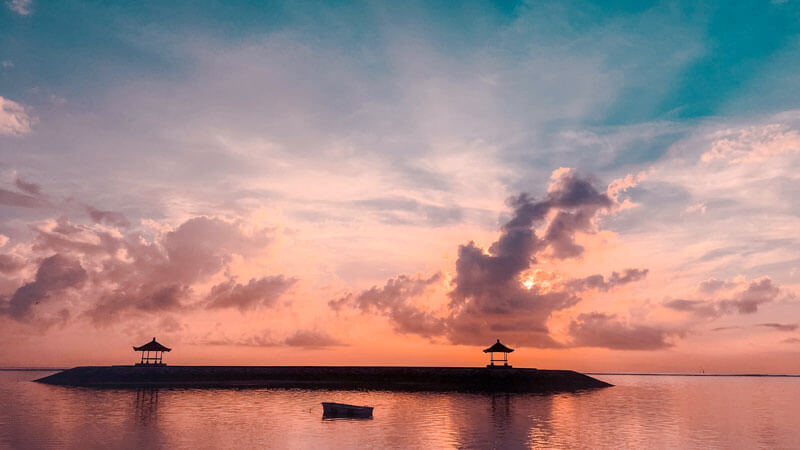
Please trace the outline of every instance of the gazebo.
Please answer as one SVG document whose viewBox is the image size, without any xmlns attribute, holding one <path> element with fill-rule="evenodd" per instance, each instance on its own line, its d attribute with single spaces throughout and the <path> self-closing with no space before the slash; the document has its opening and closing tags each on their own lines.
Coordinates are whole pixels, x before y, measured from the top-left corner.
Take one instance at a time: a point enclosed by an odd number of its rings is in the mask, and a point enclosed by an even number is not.
<svg viewBox="0 0 800 450">
<path fill-rule="evenodd" d="M 514 352 L 514 350 L 502 344 L 498 338 L 497 342 L 490 347 L 483 350 L 484 353 L 490 353 L 490 364 L 486 367 L 495 367 L 495 362 L 503 362 L 503 367 L 511 367 L 508 363 L 508 353 Z M 498 358 L 494 358 L 494 353 L 502 353 L 503 355 L 502 359 Z"/>
<path fill-rule="evenodd" d="M 156 341 L 155 336 L 153 340 L 139 347 L 133 346 L 134 351 L 142 352 L 141 362 L 135 364 L 138 366 L 163 366 L 167 365 L 162 362 L 163 358 L 163 353 L 171 351 L 171 349 L 164 346 Z M 150 355 L 152 351 L 153 356 Z"/>
</svg>

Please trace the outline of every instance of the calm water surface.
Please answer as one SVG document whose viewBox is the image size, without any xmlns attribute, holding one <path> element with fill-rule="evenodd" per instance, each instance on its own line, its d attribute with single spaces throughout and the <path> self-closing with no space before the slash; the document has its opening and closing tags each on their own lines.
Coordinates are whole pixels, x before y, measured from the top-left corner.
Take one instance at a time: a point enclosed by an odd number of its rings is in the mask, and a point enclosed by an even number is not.
<svg viewBox="0 0 800 450">
<path fill-rule="evenodd" d="M 50 386 L 29 382 L 50 372 L 0 372 L 0 448 L 379 448 L 800 448 L 800 378 L 597 376 L 617 386 L 583 393 L 546 395 L 487 395 L 448 393 L 416 393 L 254 389 L 184 389 L 104 390 Z M 373 420 L 322 420 L 321 401 L 334 401 L 375 406 Z"/>
</svg>

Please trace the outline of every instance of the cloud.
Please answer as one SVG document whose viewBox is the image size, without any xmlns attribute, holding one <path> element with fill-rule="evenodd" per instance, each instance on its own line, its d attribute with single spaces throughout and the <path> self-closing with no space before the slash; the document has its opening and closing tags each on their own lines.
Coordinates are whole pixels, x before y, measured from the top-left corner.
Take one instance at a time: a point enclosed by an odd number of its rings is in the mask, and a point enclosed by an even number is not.
<svg viewBox="0 0 800 450">
<path fill-rule="evenodd" d="M 88 205 L 87 211 L 91 219 L 96 223 L 101 223 L 122 228 L 130 227 L 130 223 L 125 216 L 125 215 L 119 212 L 99 210 Z"/>
<path fill-rule="evenodd" d="M 724 327 L 719 327 L 711 328 L 711 330 L 709 331 L 715 332 L 733 330 L 739 330 L 743 328 L 740 326 L 722 326 Z"/>
<path fill-rule="evenodd" d="M 785 331 L 789 332 L 794 331 L 798 329 L 798 324 L 792 324 L 770 323 L 760 323 L 755 326 L 762 327 L 771 328 L 778 331 Z"/>
<path fill-rule="evenodd" d="M 187 220 L 176 229 L 166 233 L 156 242 L 147 242 L 139 233 L 132 233 L 122 238 L 117 238 L 104 231 L 94 231 L 95 242 L 85 243 L 48 234 L 44 245 L 75 246 L 83 252 L 105 254 L 112 256 L 103 261 L 103 273 L 97 278 L 98 287 L 106 292 L 87 313 L 95 323 L 108 323 L 124 310 L 157 311 L 172 310 L 184 307 L 183 300 L 189 296 L 193 284 L 207 279 L 226 267 L 235 253 L 245 255 L 265 246 L 269 241 L 266 230 L 258 230 L 250 235 L 245 234 L 238 224 L 215 218 L 202 216 Z M 124 251 L 126 259 L 114 257 L 120 250 Z M 218 288 L 220 299 L 224 296 Z"/>
<path fill-rule="evenodd" d="M 25 181 L 21 177 L 17 176 L 15 179 L 15 184 L 17 188 L 26 193 L 35 196 L 41 195 L 41 186 L 37 184 Z"/>
<path fill-rule="evenodd" d="M 736 282 L 720 280 L 713 277 L 709 279 L 704 281 L 699 284 L 699 288 L 700 292 L 707 294 L 711 294 L 719 290 L 728 289 L 736 286 Z"/>
<path fill-rule="evenodd" d="M 752 314 L 757 312 L 760 305 L 777 299 L 781 292 L 780 288 L 774 284 L 770 278 L 766 277 L 760 280 L 750 282 L 746 288 L 729 298 L 718 300 L 696 300 L 678 299 L 665 302 L 664 306 L 675 311 L 688 312 L 700 317 L 715 318 L 732 313 L 747 314 Z M 713 279 L 706 282 L 709 289 L 716 290 L 722 286 L 718 280 Z M 701 291 L 704 286 L 701 282 Z"/>
<path fill-rule="evenodd" d="M 25 266 L 24 261 L 19 258 L 12 255 L 4 254 L 0 254 L 0 273 L 7 274 L 11 274 L 16 272 Z"/>
<path fill-rule="evenodd" d="M 770 278 L 764 278 L 759 281 L 751 282 L 745 290 L 735 295 L 732 299 L 726 300 L 721 300 L 720 305 L 721 309 L 725 311 L 735 310 L 741 314 L 751 314 L 756 312 L 761 304 L 775 300 L 780 293 L 780 289 L 774 285 Z"/>
<path fill-rule="evenodd" d="M 21 15 L 29 15 L 32 11 L 32 0 L 6 0 L 6 6 L 11 10 Z"/>
<path fill-rule="evenodd" d="M 6 189 L 0 188 L 0 205 L 28 208 L 42 208 L 50 205 L 47 202 L 40 198 L 29 195 L 17 193 Z"/>
<path fill-rule="evenodd" d="M 36 234 L 29 248 L 35 253 L 55 253 L 83 260 L 90 288 L 71 306 L 96 325 L 106 325 L 118 319 L 122 312 L 157 313 L 205 308 L 237 307 L 243 310 L 271 304 L 297 280 L 280 275 L 252 279 L 246 284 L 236 283 L 233 277 L 213 287 L 210 294 L 203 294 L 204 301 L 197 301 L 196 284 L 205 282 L 227 269 L 236 254 L 246 258 L 260 251 L 270 242 L 271 231 L 267 229 L 245 229 L 242 224 L 211 217 L 202 216 L 189 219 L 176 228 L 125 229 L 126 234 L 102 226 L 77 224 L 64 217 L 47 221 L 30 229 Z M 106 224 L 122 224 L 123 216 L 108 212 L 89 209 L 95 213 L 94 219 Z M 19 265 L 17 261 L 3 258 L 9 270 Z M 23 317 L 25 308 L 16 305 L 16 316 Z"/>
<path fill-rule="evenodd" d="M 731 130 L 717 131 L 717 138 L 712 144 L 710 150 L 701 156 L 701 161 L 708 163 L 718 159 L 733 164 L 758 161 L 784 153 L 791 152 L 800 152 L 800 133 L 796 130 L 790 128 L 783 124 L 776 123 L 774 124 L 760 125 Z"/>
<path fill-rule="evenodd" d="M 791 344 L 800 344 L 800 338 L 792 337 L 782 340 L 781 342 Z"/>
<path fill-rule="evenodd" d="M 665 302 L 664 306 L 670 309 L 681 312 L 690 312 L 697 316 L 714 318 L 722 315 L 721 309 L 711 301 L 682 299 L 676 299 Z"/>
<path fill-rule="evenodd" d="M 442 335 L 445 331 L 445 325 L 444 320 L 418 308 L 411 300 L 421 295 L 428 289 L 440 281 L 442 276 L 439 272 L 427 278 L 420 275 L 413 277 L 402 275 L 389 279 L 383 287 L 374 286 L 357 294 L 350 293 L 336 300 L 328 302 L 333 309 L 338 310 L 345 305 L 352 306 L 364 312 L 373 312 L 387 315 L 390 319 L 398 332 L 418 334 L 427 337 Z"/>
<path fill-rule="evenodd" d="M 360 210 L 377 211 L 379 220 L 385 223 L 394 224 L 412 224 L 421 222 L 431 226 L 443 226 L 460 221 L 463 216 L 462 208 L 455 206 L 443 206 L 420 202 L 416 199 L 405 197 L 380 197 L 356 201 L 351 204 Z"/>
<path fill-rule="evenodd" d="M 292 334 L 284 339 L 278 339 L 274 338 L 268 329 L 260 333 L 242 336 L 235 339 L 227 338 L 203 339 L 196 343 L 206 345 L 243 346 L 244 347 L 278 347 L 282 346 L 312 349 L 347 345 L 323 332 L 315 330 L 301 330 L 296 331 Z"/>
<path fill-rule="evenodd" d="M 546 322 L 552 312 L 570 307 L 578 303 L 581 299 L 568 290 L 544 292 L 537 287 L 526 289 L 520 282 L 521 274 L 535 264 L 537 254 L 550 248 L 555 259 L 580 257 L 584 249 L 573 241 L 575 232 L 592 232 L 592 222 L 598 211 L 612 207 L 612 199 L 594 188 L 588 179 L 580 176 L 573 170 L 564 168 L 554 171 L 545 199 L 536 201 L 525 193 L 512 198 L 508 202 L 514 210 L 512 217 L 502 228 L 501 237 L 485 252 L 472 242 L 459 247 L 453 290 L 449 293 L 451 314 L 448 320 L 448 337 L 452 343 L 467 344 L 478 344 L 492 339 L 499 331 L 503 331 L 507 341 L 513 344 L 544 347 L 560 346 L 549 335 Z M 551 211 L 556 211 L 555 216 L 547 226 L 544 237 L 537 237 L 534 228 L 542 223 Z"/>
<path fill-rule="evenodd" d="M 299 330 L 284 340 L 283 344 L 291 347 L 314 348 L 321 348 L 335 346 L 340 346 L 345 345 L 323 332 L 307 330 Z"/>
<path fill-rule="evenodd" d="M 574 279 L 570 280 L 565 283 L 567 288 L 574 292 L 578 292 L 589 289 L 597 289 L 603 291 L 608 291 L 618 286 L 638 281 L 645 278 L 649 271 L 648 269 L 641 269 L 631 268 L 626 270 L 621 274 L 615 271 L 613 271 L 607 282 L 603 276 L 598 274 L 589 276 L 584 278 Z"/>
<path fill-rule="evenodd" d="M 0 96 L 0 136 L 5 135 L 12 136 L 29 134 L 37 121 L 36 117 L 31 115 L 26 107 L 9 99 Z"/>
<path fill-rule="evenodd" d="M 297 279 L 293 278 L 287 278 L 282 275 L 254 278 L 244 285 L 236 282 L 234 277 L 224 282 L 213 286 L 207 298 L 207 308 L 218 308 L 235 307 L 243 312 L 254 308 L 273 306 L 277 301 L 290 287 L 296 283 Z"/>
<path fill-rule="evenodd" d="M 673 345 L 667 338 L 681 333 L 647 325 L 635 325 L 618 320 L 616 315 L 596 312 L 587 314 L 581 314 L 569 324 L 569 331 L 573 346 L 598 347 L 620 350 L 655 350 L 667 348 Z"/>
<path fill-rule="evenodd" d="M 33 316 L 33 305 L 50 299 L 52 295 L 68 288 L 79 288 L 87 279 L 87 273 L 77 259 L 59 254 L 56 254 L 42 260 L 36 273 L 34 281 L 27 283 L 16 290 L 10 300 L 0 308 L 0 312 L 16 320 L 21 321 L 30 320 Z"/>
<path fill-rule="evenodd" d="M 507 200 L 513 211 L 510 219 L 504 224 L 499 238 L 486 251 L 472 242 L 459 246 L 452 287 L 448 293 L 449 301 L 445 313 L 434 314 L 419 307 L 412 300 L 419 297 L 440 279 L 438 274 L 431 277 L 401 275 L 391 279 L 382 287 L 374 287 L 357 294 L 348 294 L 329 303 L 336 310 L 347 304 L 363 311 L 386 315 L 390 318 L 397 331 L 429 337 L 444 337 L 453 344 L 479 345 L 491 341 L 500 333 L 512 345 L 543 347 L 560 347 L 564 345 L 552 339 L 546 323 L 553 312 L 574 306 L 582 299 L 575 294 L 586 289 L 609 289 L 645 278 L 648 269 L 628 269 L 620 273 L 615 271 L 607 280 L 601 275 L 572 280 L 547 289 L 536 284 L 524 285 L 521 278 L 537 260 L 537 255 L 549 252 L 549 256 L 556 259 L 578 258 L 585 250 L 573 240 L 577 232 L 594 233 L 594 221 L 599 211 L 612 209 L 613 203 L 608 195 L 595 189 L 590 180 L 571 169 L 554 170 L 545 198 L 538 201 L 524 193 Z M 535 229 L 543 226 L 544 236 L 538 238 Z"/>
</svg>

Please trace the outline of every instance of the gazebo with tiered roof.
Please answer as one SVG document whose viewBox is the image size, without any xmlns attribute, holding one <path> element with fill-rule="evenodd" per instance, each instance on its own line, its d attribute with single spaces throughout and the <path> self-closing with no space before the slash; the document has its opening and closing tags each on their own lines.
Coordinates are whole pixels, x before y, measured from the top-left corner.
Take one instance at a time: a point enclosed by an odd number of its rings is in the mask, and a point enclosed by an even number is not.
<svg viewBox="0 0 800 450">
<path fill-rule="evenodd" d="M 133 346 L 134 351 L 142 352 L 142 354 L 140 362 L 135 364 L 137 366 L 166 366 L 163 362 L 163 353 L 171 351 L 172 350 L 157 342 L 154 336 L 153 340 L 139 347 Z"/>
<path fill-rule="evenodd" d="M 502 362 L 504 367 L 511 367 L 508 363 L 508 353 L 514 352 L 514 350 L 502 344 L 498 338 L 497 342 L 490 347 L 483 350 L 484 353 L 490 353 L 490 364 L 486 367 L 496 367 L 495 362 L 499 363 Z M 503 355 L 502 359 L 493 357 L 495 353 L 502 353 Z"/>
</svg>

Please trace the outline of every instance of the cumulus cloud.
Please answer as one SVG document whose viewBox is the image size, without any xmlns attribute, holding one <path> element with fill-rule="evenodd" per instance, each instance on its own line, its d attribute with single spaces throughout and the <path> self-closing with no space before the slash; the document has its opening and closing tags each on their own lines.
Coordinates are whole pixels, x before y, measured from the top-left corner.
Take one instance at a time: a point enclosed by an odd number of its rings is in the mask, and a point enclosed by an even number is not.
<svg viewBox="0 0 800 450">
<path fill-rule="evenodd" d="M 471 242 L 459 248 L 454 289 L 449 293 L 451 314 L 448 318 L 448 337 L 453 343 L 478 344 L 486 341 L 501 331 L 509 342 L 519 345 L 552 347 L 560 345 L 550 337 L 546 324 L 551 312 L 571 307 L 581 299 L 568 290 L 544 291 L 535 286 L 527 290 L 520 282 L 520 275 L 536 262 L 536 255 L 550 248 L 555 259 L 579 257 L 584 249 L 573 240 L 576 232 L 592 232 L 592 222 L 598 211 L 612 207 L 611 199 L 593 187 L 590 180 L 569 169 L 560 169 L 554 172 L 546 197 L 538 202 L 524 193 L 509 200 L 509 204 L 514 210 L 512 218 L 503 226 L 501 236 L 486 252 Z M 556 215 L 547 226 L 544 237 L 539 239 L 533 228 L 543 223 L 552 210 Z"/>
<path fill-rule="evenodd" d="M 647 325 L 631 324 L 618 319 L 616 315 L 597 312 L 586 314 L 581 314 L 569 324 L 569 333 L 573 340 L 572 346 L 601 347 L 620 350 L 656 350 L 669 347 L 673 345 L 668 339 L 672 336 L 681 335 L 677 332 Z"/>
<path fill-rule="evenodd" d="M 237 224 L 214 218 L 202 216 L 187 220 L 176 229 L 168 232 L 157 242 L 147 242 L 139 233 L 132 233 L 122 238 L 117 238 L 104 231 L 94 231 L 95 241 L 86 243 L 48 233 L 43 245 L 74 246 L 87 253 L 104 253 L 112 257 L 122 250 L 127 258 L 110 257 L 104 260 L 102 274 L 97 280 L 107 287 L 105 293 L 87 313 L 97 323 L 105 323 L 115 318 L 118 313 L 126 309 L 134 309 L 144 311 L 159 311 L 179 309 L 183 306 L 183 301 L 190 293 L 192 284 L 204 280 L 226 268 L 234 253 L 245 254 L 264 246 L 270 241 L 263 230 L 250 235 L 245 235 Z"/>
<path fill-rule="evenodd" d="M 87 273 L 78 260 L 61 254 L 56 254 L 43 260 L 37 270 L 34 281 L 27 283 L 16 290 L 12 297 L 0 307 L 0 312 L 18 321 L 27 320 L 33 318 L 33 306 L 51 298 L 52 295 L 68 288 L 78 288 L 87 280 Z"/>
<path fill-rule="evenodd" d="M 125 311 L 144 313 L 180 311 L 204 307 L 212 308 L 235 307 L 244 310 L 261 306 L 271 306 L 297 279 L 278 275 L 251 279 L 247 284 L 237 283 L 233 277 L 213 287 L 203 301 L 198 301 L 197 285 L 226 270 L 235 255 L 250 257 L 270 243 L 271 230 L 265 229 L 245 230 L 242 224 L 211 217 L 201 216 L 188 219 L 175 229 L 140 229 L 110 230 L 103 226 L 73 223 L 66 217 L 49 220 L 30 229 L 36 234 L 28 248 L 35 254 L 58 254 L 47 259 L 40 268 L 35 282 L 20 287 L 4 307 L 5 314 L 21 321 L 31 319 L 31 305 L 48 297 L 48 293 L 62 288 L 60 284 L 47 282 L 56 278 L 46 275 L 54 273 L 53 265 L 65 268 L 67 275 L 74 275 L 76 281 L 67 287 L 80 287 L 86 282 L 89 286 L 69 307 L 97 325 L 113 323 Z M 120 226 L 124 224 L 124 215 L 89 208 L 89 212 L 94 214 L 93 221 Z M 0 255 L 0 272 L 9 273 L 19 270 L 26 262 L 18 256 Z M 64 261 L 75 261 L 70 267 Z"/>
<path fill-rule="evenodd" d="M 37 121 L 35 116 L 31 115 L 28 108 L 18 103 L 6 98 L 0 96 L 0 135 L 6 135 L 10 136 L 29 134 Z"/>
<path fill-rule="evenodd" d="M 103 210 L 98 210 L 88 205 L 87 211 L 91 219 L 96 223 L 101 223 L 122 228 L 130 227 L 130 223 L 125 216 L 125 215 L 120 212 Z"/>
<path fill-rule="evenodd" d="M 614 203 L 607 194 L 597 190 L 588 179 L 569 169 L 560 169 L 554 172 L 544 199 L 536 200 L 526 193 L 513 197 L 507 202 L 513 210 L 511 218 L 504 224 L 499 238 L 486 250 L 471 242 L 460 246 L 446 312 L 438 315 L 416 306 L 412 300 L 420 296 L 438 280 L 438 275 L 428 278 L 401 275 L 388 281 L 384 287 L 374 287 L 357 294 L 350 294 L 329 303 L 336 310 L 347 304 L 366 312 L 375 312 L 388 316 L 398 331 L 429 337 L 444 337 L 454 344 L 477 345 L 492 341 L 499 333 L 512 345 L 558 347 L 564 345 L 552 339 L 546 323 L 553 312 L 574 306 L 580 301 L 579 292 L 588 289 L 606 290 L 645 278 L 647 269 L 628 269 L 620 273 L 615 271 L 608 279 L 600 275 L 568 281 L 547 289 L 535 284 L 524 286 L 521 278 L 537 261 L 537 255 L 544 254 L 556 259 L 577 258 L 583 254 L 584 249 L 574 241 L 577 232 L 590 233 L 594 231 L 594 221 L 599 211 L 611 209 Z M 545 229 L 542 238 L 536 235 L 537 226 Z"/>
<path fill-rule="evenodd" d="M 273 306 L 277 301 L 297 280 L 293 278 L 287 278 L 281 275 L 258 278 L 253 278 L 246 284 L 236 283 L 235 278 L 231 278 L 224 282 L 213 286 L 207 298 L 207 308 L 219 308 L 234 307 L 244 311 L 256 308 Z"/>
</svg>

